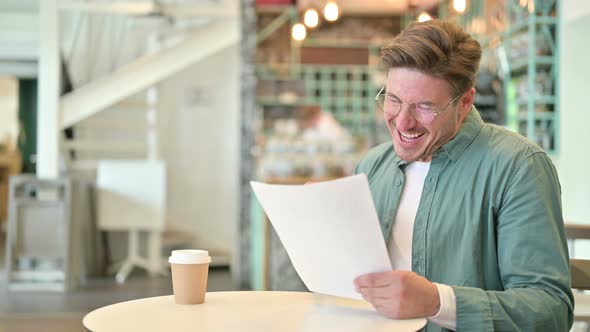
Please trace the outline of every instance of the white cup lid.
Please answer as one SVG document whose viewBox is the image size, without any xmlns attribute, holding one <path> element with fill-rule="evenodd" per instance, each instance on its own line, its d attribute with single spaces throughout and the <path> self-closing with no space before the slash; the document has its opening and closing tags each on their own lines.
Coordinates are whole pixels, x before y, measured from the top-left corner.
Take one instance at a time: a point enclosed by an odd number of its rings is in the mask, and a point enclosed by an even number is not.
<svg viewBox="0 0 590 332">
<path fill-rule="evenodd" d="M 202 264 L 211 262 L 211 258 L 209 255 L 208 251 L 203 250 L 187 249 L 177 250 L 172 251 L 171 255 L 168 261 L 169 263 L 178 264 Z"/>
</svg>

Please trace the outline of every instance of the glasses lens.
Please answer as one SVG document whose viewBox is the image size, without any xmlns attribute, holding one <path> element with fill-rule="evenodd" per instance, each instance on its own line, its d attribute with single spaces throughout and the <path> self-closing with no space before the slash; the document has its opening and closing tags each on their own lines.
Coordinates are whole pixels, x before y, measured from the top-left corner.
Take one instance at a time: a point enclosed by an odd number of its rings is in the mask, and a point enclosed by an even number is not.
<svg viewBox="0 0 590 332">
<path fill-rule="evenodd" d="M 379 94 L 376 99 L 379 109 L 385 113 L 391 116 L 396 116 L 400 112 L 402 107 L 402 103 L 398 100 L 394 98 L 390 97 L 385 94 Z M 416 120 L 423 124 L 429 124 L 433 122 L 436 116 L 435 109 L 431 106 L 426 104 L 422 104 L 413 104 L 411 111 Z"/>
<path fill-rule="evenodd" d="M 399 103 L 394 101 L 390 98 L 383 94 L 382 94 L 378 96 L 377 101 L 379 107 L 383 112 L 388 114 L 391 115 L 396 115 L 399 111 L 400 105 Z"/>
<path fill-rule="evenodd" d="M 435 110 L 432 106 L 428 105 L 421 104 L 417 104 L 415 107 L 415 116 L 417 120 L 424 124 L 428 124 L 432 122 L 434 120 L 435 116 Z"/>
<path fill-rule="evenodd" d="M 381 94 L 377 96 L 376 100 L 379 107 L 381 111 L 385 111 L 385 107 L 384 103 L 385 99 L 383 94 Z"/>
<path fill-rule="evenodd" d="M 435 113 L 433 112 L 428 112 L 424 113 L 417 111 L 415 112 L 416 118 L 420 123 L 425 124 L 427 124 L 425 125 L 432 123 L 435 117 Z"/>
</svg>

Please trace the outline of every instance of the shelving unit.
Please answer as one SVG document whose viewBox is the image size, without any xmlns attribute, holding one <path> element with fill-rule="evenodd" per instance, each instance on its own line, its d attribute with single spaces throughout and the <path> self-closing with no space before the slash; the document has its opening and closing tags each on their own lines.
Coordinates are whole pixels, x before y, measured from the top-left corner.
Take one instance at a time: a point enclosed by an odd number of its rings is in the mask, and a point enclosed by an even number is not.
<svg viewBox="0 0 590 332">
<path fill-rule="evenodd" d="M 520 1 L 508 0 L 506 4 L 506 15 L 507 29 L 502 33 L 503 45 L 506 50 L 508 63 L 508 74 L 506 80 L 506 107 L 508 119 L 507 123 L 509 127 L 525 136 L 550 153 L 556 153 L 558 148 L 559 102 L 558 79 L 559 75 L 559 48 L 556 38 L 559 34 L 560 0 L 542 0 L 530 1 L 523 7 Z"/>
<path fill-rule="evenodd" d="M 380 46 L 399 29 L 399 20 L 385 15 L 381 17 L 344 16 L 335 24 L 324 22 L 318 29 L 308 30 L 308 35 L 304 41 L 295 41 L 291 38 L 290 25 L 298 22 L 302 13 L 294 6 L 284 6 L 271 10 L 258 8 L 256 70 L 257 83 L 256 100 L 257 111 L 254 119 L 255 145 L 251 150 L 256 162 L 256 179 L 264 182 L 291 185 L 337 178 L 351 174 L 354 166 L 368 148 L 390 139 L 381 114 L 377 109 L 374 98 L 384 81 L 385 74 L 378 67 Z M 304 286 L 294 270 L 284 249 L 276 234 L 269 225 L 257 201 L 254 197 L 250 202 L 252 256 L 250 272 L 251 288 L 258 290 L 304 290 Z"/>
<path fill-rule="evenodd" d="M 471 0 L 464 14 L 455 13 L 452 9 L 452 2 L 445 2 L 439 8 L 439 17 L 453 22 L 465 28 L 485 48 L 480 71 L 484 70 L 485 56 L 493 58 L 497 65 L 496 71 L 502 83 L 502 95 L 500 99 L 505 99 L 496 109 L 505 116 L 498 117 L 500 121 L 495 121 L 490 117 L 487 121 L 503 125 L 521 134 L 537 144 L 550 153 L 556 153 L 559 145 L 559 90 L 559 47 L 556 39 L 559 34 L 560 0 Z M 482 110 L 493 105 L 480 98 L 484 105 L 476 105 Z"/>
<path fill-rule="evenodd" d="M 260 181 L 270 183 L 291 184 L 301 184 L 311 181 L 322 181 L 350 174 L 352 167 L 360 157 L 356 144 L 350 145 L 342 151 L 338 148 L 322 152 L 322 144 L 314 145 L 294 137 L 287 138 L 273 130 L 267 122 L 267 118 L 293 119 L 298 108 L 309 105 L 319 105 L 322 111 L 330 113 L 337 122 L 351 134 L 353 142 L 365 141 L 364 146 L 368 147 L 378 142 L 378 130 L 382 120 L 376 112 L 374 97 L 380 88 L 374 83 L 377 67 L 368 65 L 318 65 L 296 64 L 280 67 L 259 64 L 256 69 L 258 81 L 257 101 L 258 109 L 257 122 L 261 124 L 257 141 L 261 142 L 266 141 L 269 146 L 260 145 L 257 170 L 266 175 L 258 175 Z M 291 264 L 280 241 L 270 225 L 257 201 L 253 199 L 251 203 L 253 238 L 252 288 L 259 290 L 304 290 L 305 288 Z M 270 139 L 281 143 L 271 148 Z M 325 171 L 320 171 L 320 175 L 314 174 L 318 166 Z"/>
<path fill-rule="evenodd" d="M 373 82 L 372 78 L 377 69 L 372 66 L 348 65 L 298 65 L 286 71 L 288 74 L 283 74 L 265 65 L 257 65 L 257 74 L 260 84 L 269 83 L 267 84 L 282 85 L 275 82 L 300 82 L 300 87 L 295 87 L 291 83 L 291 91 L 286 83 L 284 87 L 272 88 L 270 93 L 257 97 L 258 104 L 264 106 L 275 106 L 292 107 L 304 105 L 320 105 L 323 111 L 331 112 L 334 118 L 354 135 L 361 135 L 374 139 L 377 125 L 376 121 L 374 97 L 379 89 Z M 296 98 L 285 97 L 289 93 Z"/>
</svg>

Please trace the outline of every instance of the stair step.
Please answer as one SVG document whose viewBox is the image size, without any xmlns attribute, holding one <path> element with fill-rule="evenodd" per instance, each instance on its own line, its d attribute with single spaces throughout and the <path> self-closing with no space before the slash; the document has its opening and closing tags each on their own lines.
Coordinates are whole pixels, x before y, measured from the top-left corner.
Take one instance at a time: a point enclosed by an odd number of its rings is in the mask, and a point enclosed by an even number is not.
<svg viewBox="0 0 590 332">
<path fill-rule="evenodd" d="M 98 166 L 99 160 L 93 159 L 87 159 L 85 160 L 74 160 L 69 163 L 69 168 L 73 171 L 96 171 Z M 143 159 L 145 158 L 140 158 L 134 157 L 136 158 L 129 158 L 129 160 L 134 160 Z M 124 158 L 115 158 L 118 160 L 124 160 Z"/>
<path fill-rule="evenodd" d="M 116 141 L 112 142 L 98 141 L 92 141 L 75 140 L 71 141 L 65 141 L 63 144 L 64 149 L 68 150 L 103 151 L 144 151 L 148 148 L 146 142 L 126 142 Z"/>
<path fill-rule="evenodd" d="M 144 130 L 148 129 L 147 121 L 122 121 L 119 119 L 112 119 L 104 117 L 98 118 L 93 118 L 82 121 L 74 126 L 74 128 L 80 128 L 84 129 L 89 128 L 123 129 L 136 130 Z"/>
</svg>

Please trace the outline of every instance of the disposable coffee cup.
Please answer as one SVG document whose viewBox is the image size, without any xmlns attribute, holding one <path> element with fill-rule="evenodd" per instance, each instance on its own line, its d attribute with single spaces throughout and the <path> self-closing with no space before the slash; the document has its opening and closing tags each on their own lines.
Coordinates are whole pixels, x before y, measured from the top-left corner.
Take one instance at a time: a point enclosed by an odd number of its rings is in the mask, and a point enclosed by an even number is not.
<svg viewBox="0 0 590 332">
<path fill-rule="evenodd" d="M 211 259 L 207 250 L 173 250 L 169 259 L 171 267 L 174 298 L 176 304 L 181 304 L 185 305 L 192 304 L 204 304 L 207 285 L 208 274 L 208 270 Z"/>
</svg>

